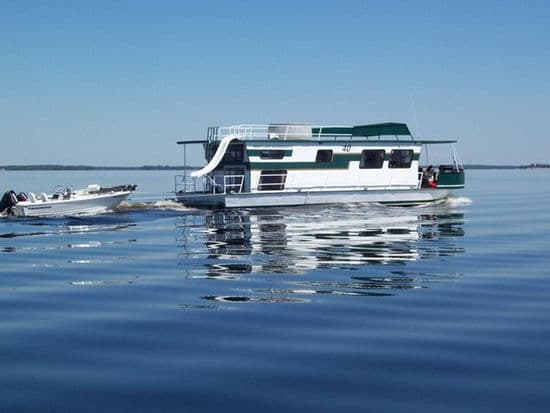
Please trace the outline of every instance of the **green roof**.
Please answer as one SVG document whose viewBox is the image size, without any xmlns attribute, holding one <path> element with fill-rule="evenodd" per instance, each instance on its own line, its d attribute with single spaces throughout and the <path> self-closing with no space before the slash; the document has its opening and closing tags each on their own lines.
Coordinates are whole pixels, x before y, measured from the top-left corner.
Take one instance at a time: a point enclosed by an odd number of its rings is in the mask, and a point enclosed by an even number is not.
<svg viewBox="0 0 550 413">
<path fill-rule="evenodd" d="M 354 126 L 353 129 L 352 136 L 363 136 L 367 137 L 371 136 L 402 135 L 411 135 L 411 134 L 406 124 L 400 123 L 386 122 L 388 123 L 383 123 L 367 125 Z"/>
<path fill-rule="evenodd" d="M 313 127 L 312 132 L 313 136 L 319 135 L 319 133 L 323 136 L 348 135 L 352 135 L 353 127 L 349 127 L 345 126 L 344 127 L 332 126 L 326 127 Z"/>
<path fill-rule="evenodd" d="M 403 135 L 412 136 L 406 124 L 402 123 L 385 122 L 387 123 L 382 123 L 349 127 L 316 127 L 312 128 L 312 132 L 313 136 L 319 135 L 324 136 L 345 135 L 369 137 L 372 136 L 398 136 Z"/>
</svg>

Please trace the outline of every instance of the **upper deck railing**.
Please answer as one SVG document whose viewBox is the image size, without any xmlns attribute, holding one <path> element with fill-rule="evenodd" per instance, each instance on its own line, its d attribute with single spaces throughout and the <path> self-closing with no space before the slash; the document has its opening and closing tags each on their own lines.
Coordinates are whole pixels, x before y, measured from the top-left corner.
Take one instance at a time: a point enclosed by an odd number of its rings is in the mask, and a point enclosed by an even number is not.
<svg viewBox="0 0 550 413">
<path fill-rule="evenodd" d="M 381 138 L 390 136 L 392 140 L 400 140 L 400 136 L 403 140 L 415 141 L 406 124 L 398 123 L 382 123 L 380 124 L 364 125 L 356 126 L 289 124 L 246 124 L 223 127 L 209 127 L 207 133 L 207 139 L 210 143 L 222 140 L 226 136 L 233 135 L 237 136 L 241 140 L 332 140 L 344 139 L 351 140 L 355 139 L 359 140 L 363 140 L 371 138 L 380 140 Z"/>
</svg>

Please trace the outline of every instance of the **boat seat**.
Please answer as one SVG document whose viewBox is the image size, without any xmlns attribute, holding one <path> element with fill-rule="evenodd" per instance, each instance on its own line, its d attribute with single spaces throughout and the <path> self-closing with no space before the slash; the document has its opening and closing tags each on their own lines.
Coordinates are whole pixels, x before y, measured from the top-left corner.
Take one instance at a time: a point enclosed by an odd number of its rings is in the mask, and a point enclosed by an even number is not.
<svg viewBox="0 0 550 413">
<path fill-rule="evenodd" d="M 96 184 L 89 184 L 87 188 L 87 192 L 96 192 L 100 191 L 101 188 L 100 185 Z"/>
<path fill-rule="evenodd" d="M 48 200 L 47 194 L 45 193 L 41 193 L 39 197 L 40 200 L 44 202 L 47 202 Z"/>
<path fill-rule="evenodd" d="M 31 192 L 29 192 L 28 195 L 28 199 L 31 203 L 35 203 L 37 199 L 36 198 L 35 194 Z"/>
</svg>

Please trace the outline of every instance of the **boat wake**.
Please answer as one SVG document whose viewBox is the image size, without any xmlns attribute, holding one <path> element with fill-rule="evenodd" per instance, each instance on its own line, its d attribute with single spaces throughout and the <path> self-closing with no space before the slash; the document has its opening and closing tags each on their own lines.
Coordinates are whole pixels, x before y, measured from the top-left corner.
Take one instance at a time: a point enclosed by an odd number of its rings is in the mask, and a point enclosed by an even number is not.
<svg viewBox="0 0 550 413">
<path fill-rule="evenodd" d="M 137 211 L 150 210 L 173 211 L 187 211 L 194 210 L 194 208 L 189 208 L 178 202 L 168 199 L 163 200 L 151 201 L 125 201 L 120 204 L 117 208 L 118 211 Z"/>
<path fill-rule="evenodd" d="M 196 210 L 195 208 L 187 207 L 180 203 L 173 200 L 165 199 L 166 200 L 148 201 L 124 201 L 116 207 L 115 212 L 123 213 L 126 212 L 135 212 L 158 211 L 192 211 Z M 109 212 L 105 212 L 101 214 L 89 213 L 77 214 L 81 217 L 104 216 L 109 215 Z M 14 219 L 3 211 L 0 215 L 0 219 L 10 218 Z M 71 215 L 50 216 L 50 218 L 56 218 L 71 217 Z"/>
<path fill-rule="evenodd" d="M 451 207 L 458 207 L 472 204 L 473 200 L 467 197 L 457 197 L 449 196 L 445 201 L 445 205 Z"/>
</svg>

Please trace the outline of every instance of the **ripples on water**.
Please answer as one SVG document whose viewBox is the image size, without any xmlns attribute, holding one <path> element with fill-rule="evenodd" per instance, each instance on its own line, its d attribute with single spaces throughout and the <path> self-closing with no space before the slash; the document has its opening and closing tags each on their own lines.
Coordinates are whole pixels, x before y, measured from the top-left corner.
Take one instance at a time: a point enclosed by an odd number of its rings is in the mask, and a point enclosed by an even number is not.
<svg viewBox="0 0 550 413">
<path fill-rule="evenodd" d="M 212 411 L 216 410 L 323 411 L 518 411 L 527 405 L 530 411 L 544 411 L 550 401 L 546 387 L 550 369 L 547 347 L 550 336 L 546 257 L 549 235 L 533 217 L 522 225 L 538 234 L 536 239 L 505 235 L 520 233 L 517 227 L 501 228 L 495 222 L 516 217 L 504 201 L 499 210 L 490 212 L 465 198 L 456 198 L 449 203 L 420 208 L 390 208 L 376 205 L 213 211 L 191 210 L 169 202 L 124 204 L 118 213 L 87 217 L 25 220 L 0 219 L 0 333 L 0 411 Z M 548 213 L 538 209 L 532 216 L 548 219 Z"/>
</svg>

